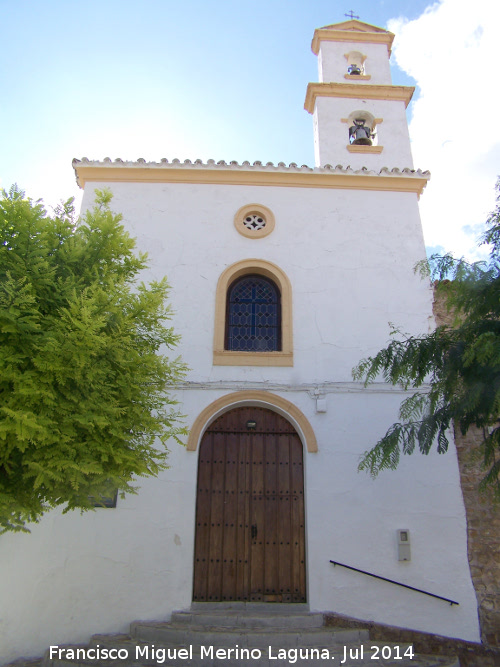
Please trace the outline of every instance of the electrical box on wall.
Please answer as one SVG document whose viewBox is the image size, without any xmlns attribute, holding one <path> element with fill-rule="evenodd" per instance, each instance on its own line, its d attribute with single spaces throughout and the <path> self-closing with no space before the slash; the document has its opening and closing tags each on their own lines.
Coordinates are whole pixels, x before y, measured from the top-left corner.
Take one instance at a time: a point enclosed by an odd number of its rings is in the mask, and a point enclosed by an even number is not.
<svg viewBox="0 0 500 667">
<path fill-rule="evenodd" d="M 327 404 L 326 397 L 324 396 L 317 396 L 316 401 L 316 412 L 319 413 L 326 413 L 327 411 Z"/>
<path fill-rule="evenodd" d="M 410 533 L 408 529 L 397 529 L 398 551 L 398 561 L 410 561 L 411 559 L 410 537 Z"/>
</svg>

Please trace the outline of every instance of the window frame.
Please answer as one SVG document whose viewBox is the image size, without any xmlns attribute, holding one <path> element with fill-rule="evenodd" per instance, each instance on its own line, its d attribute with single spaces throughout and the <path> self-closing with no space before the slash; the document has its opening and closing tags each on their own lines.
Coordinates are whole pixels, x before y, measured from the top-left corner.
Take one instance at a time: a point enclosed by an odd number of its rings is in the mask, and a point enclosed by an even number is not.
<svg viewBox="0 0 500 667">
<path fill-rule="evenodd" d="M 219 278 L 216 291 L 213 362 L 214 365 L 269 366 L 293 366 L 292 313 L 292 299 L 291 284 L 285 273 L 276 265 L 268 261 L 256 259 L 248 259 L 236 263 L 226 268 Z M 273 282 L 278 289 L 281 296 L 281 349 L 276 351 L 235 351 L 225 349 L 227 308 L 227 300 L 229 288 L 239 278 L 252 274 L 264 276 Z"/>
<path fill-rule="evenodd" d="M 246 280 L 257 278 L 268 284 L 276 295 L 276 304 L 275 302 L 277 324 L 274 328 L 276 329 L 272 338 L 275 349 L 266 351 L 281 351 L 281 330 L 282 326 L 281 309 L 281 294 L 279 289 L 275 282 L 268 277 L 261 274 L 249 273 L 241 276 L 232 281 L 229 286 L 227 291 L 226 302 L 225 339 L 225 350 L 238 351 L 245 351 L 230 347 L 230 332 L 231 326 L 238 326 L 236 325 L 231 325 L 230 319 L 231 317 L 231 301 L 230 296 L 233 290 Z M 253 312 L 258 304 L 258 300 L 252 300 Z M 252 322 L 250 327 L 258 326 Z M 249 350 L 247 351 L 255 352 L 259 350 Z"/>
<path fill-rule="evenodd" d="M 237 231 L 245 237 L 255 240 L 263 238 L 271 234 L 275 227 L 275 217 L 270 208 L 260 204 L 250 204 L 242 207 L 236 212 L 234 219 L 234 225 Z M 262 229 L 258 230 L 250 230 L 245 226 L 244 221 L 247 215 L 258 215 L 263 217 L 266 223 Z"/>
</svg>

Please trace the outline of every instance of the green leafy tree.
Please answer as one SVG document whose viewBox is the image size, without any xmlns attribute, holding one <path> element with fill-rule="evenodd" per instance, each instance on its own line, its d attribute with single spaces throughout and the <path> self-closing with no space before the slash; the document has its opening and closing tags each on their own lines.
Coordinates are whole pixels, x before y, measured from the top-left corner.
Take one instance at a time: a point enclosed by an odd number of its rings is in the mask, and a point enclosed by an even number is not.
<svg viewBox="0 0 500 667">
<path fill-rule="evenodd" d="M 0 199 L 0 531 L 27 530 L 26 523 L 36 521 L 49 509 L 64 504 L 64 511 L 92 509 L 96 500 L 117 490 L 122 494 L 135 492 L 134 478 L 156 474 L 166 467 L 166 441 L 185 433 L 174 402 L 167 392 L 184 374 L 185 368 L 179 359 L 171 360 L 161 352 L 176 345 L 178 338 L 165 323 L 169 316 L 166 279 L 146 285 L 138 282 L 138 275 L 147 265 L 146 255 L 134 254 L 134 241 L 122 228 L 121 217 L 110 212 L 110 191 L 97 191 L 97 206 L 75 223 L 71 199 L 49 216 L 41 205 L 26 198 L 15 186 Z"/>
<path fill-rule="evenodd" d="M 375 446 L 363 456 L 359 468 L 376 476 L 382 469 L 396 469 L 402 453 L 411 454 L 417 448 L 426 455 L 435 444 L 439 453 L 445 453 L 449 447 L 448 432 L 454 426 L 465 435 L 472 425 L 483 431 L 483 438 L 478 452 L 485 471 L 480 487 L 492 489 L 494 497 L 500 498 L 500 178 L 497 185 L 497 206 L 487 219 L 487 227 L 479 245 L 488 245 L 489 257 L 487 261 L 472 263 L 446 255 L 435 255 L 416 266 L 421 273 L 435 281 L 435 289 L 446 301 L 447 307 L 454 315 L 453 326 L 440 326 L 432 333 L 418 337 L 401 335 L 400 331 L 392 331 L 393 341 L 375 356 L 362 360 L 353 370 L 353 379 L 363 379 L 366 385 L 380 375 L 389 383 L 417 390 L 401 403 L 399 417 L 401 421 L 392 425 Z"/>
</svg>

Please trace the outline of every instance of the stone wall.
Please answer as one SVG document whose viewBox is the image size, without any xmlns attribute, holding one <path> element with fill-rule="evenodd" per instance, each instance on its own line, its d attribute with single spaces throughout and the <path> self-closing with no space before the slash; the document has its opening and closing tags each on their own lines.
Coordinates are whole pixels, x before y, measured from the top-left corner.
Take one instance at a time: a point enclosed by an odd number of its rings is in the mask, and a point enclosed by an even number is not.
<svg viewBox="0 0 500 667">
<path fill-rule="evenodd" d="M 440 636 L 381 624 L 374 622 L 365 622 L 346 617 L 335 613 L 330 612 L 324 614 L 326 627 L 365 629 L 369 631 L 370 640 L 378 642 L 393 642 L 399 644 L 412 644 L 416 654 L 444 656 L 455 656 L 459 658 L 460 667 L 500 667 L 500 648 L 478 644 Z"/>
<path fill-rule="evenodd" d="M 468 552 L 471 574 L 477 597 L 482 640 L 484 644 L 500 647 L 500 505 L 493 502 L 491 494 L 478 492 L 478 486 L 484 474 L 478 455 L 478 447 L 484 435 L 480 429 L 471 428 L 465 436 L 455 429 L 455 441 L 459 462 L 462 489 L 466 511 L 468 531 Z M 453 316 L 447 309 L 442 297 L 436 293 L 434 304 L 434 313 L 437 325 L 452 324 Z"/>
</svg>

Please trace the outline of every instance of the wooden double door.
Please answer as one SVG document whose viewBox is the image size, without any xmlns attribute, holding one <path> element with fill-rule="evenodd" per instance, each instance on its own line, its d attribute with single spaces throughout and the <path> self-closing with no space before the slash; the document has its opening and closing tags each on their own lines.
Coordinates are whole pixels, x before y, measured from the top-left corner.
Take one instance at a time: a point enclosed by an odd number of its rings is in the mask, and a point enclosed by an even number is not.
<svg viewBox="0 0 500 667">
<path fill-rule="evenodd" d="M 235 601 L 306 602 L 303 446 L 291 424 L 279 414 L 263 408 L 241 407 L 226 413 L 213 422 L 204 435 L 200 444 L 197 493 L 193 601 Z"/>
</svg>

